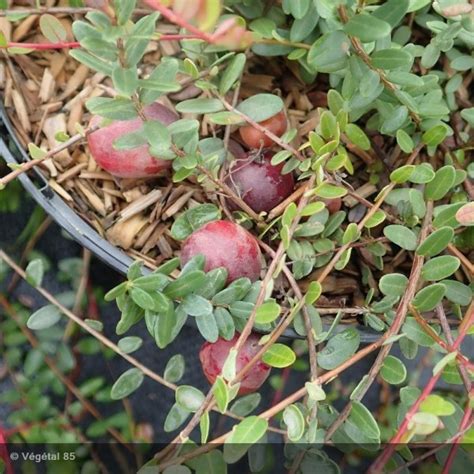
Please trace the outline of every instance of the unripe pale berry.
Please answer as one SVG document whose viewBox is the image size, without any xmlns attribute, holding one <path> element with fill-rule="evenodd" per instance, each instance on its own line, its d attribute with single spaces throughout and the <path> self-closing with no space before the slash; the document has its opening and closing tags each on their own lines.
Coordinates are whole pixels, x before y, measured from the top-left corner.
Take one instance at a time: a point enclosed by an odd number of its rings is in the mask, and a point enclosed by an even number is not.
<svg viewBox="0 0 474 474">
<path fill-rule="evenodd" d="M 274 144 L 273 140 L 262 132 L 251 125 L 247 125 L 240 127 L 239 132 L 242 139 L 249 148 L 256 148 L 254 149 L 269 147 Z M 287 126 L 287 122 L 284 110 L 272 117 L 259 123 L 263 127 L 274 134 L 279 137 L 285 133 Z"/>
</svg>

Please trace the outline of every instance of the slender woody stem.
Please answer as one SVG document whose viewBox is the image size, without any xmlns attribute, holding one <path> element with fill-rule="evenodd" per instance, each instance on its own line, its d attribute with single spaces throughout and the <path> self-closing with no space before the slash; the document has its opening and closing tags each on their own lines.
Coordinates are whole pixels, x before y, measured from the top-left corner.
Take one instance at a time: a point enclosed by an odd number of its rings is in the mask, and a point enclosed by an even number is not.
<svg viewBox="0 0 474 474">
<path fill-rule="evenodd" d="M 442 374 L 442 370 L 431 377 L 418 398 L 406 414 L 401 424 L 396 433 L 389 442 L 385 449 L 378 457 L 369 469 L 369 474 L 379 474 L 390 459 L 399 443 L 403 441 L 403 437 L 407 430 L 413 417 L 417 412 L 420 405 L 427 397 L 431 393 Z M 459 330 L 459 334 L 453 345 L 454 350 L 458 349 L 465 337 L 469 328 L 474 321 L 474 303 L 471 303 L 467 311 L 462 324 Z"/>
</svg>

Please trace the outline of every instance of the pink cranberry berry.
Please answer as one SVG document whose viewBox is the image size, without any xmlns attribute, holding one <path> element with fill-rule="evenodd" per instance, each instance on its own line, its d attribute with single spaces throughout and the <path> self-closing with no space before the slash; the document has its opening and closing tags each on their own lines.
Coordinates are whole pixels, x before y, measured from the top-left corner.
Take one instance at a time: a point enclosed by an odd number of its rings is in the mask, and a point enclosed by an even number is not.
<svg viewBox="0 0 474 474">
<path fill-rule="evenodd" d="M 294 179 L 292 174 L 281 174 L 283 164 L 275 165 L 271 165 L 272 152 L 267 151 L 257 155 L 250 153 L 243 158 L 235 161 L 230 169 L 226 183 L 256 212 L 268 212 L 282 202 L 293 192 L 294 186 Z M 229 200 L 229 207 L 233 210 L 238 210 L 236 204 Z"/>
<path fill-rule="evenodd" d="M 242 227 L 230 221 L 219 220 L 211 222 L 194 232 L 186 239 L 182 247 L 181 256 L 181 261 L 183 265 L 196 255 L 201 254 L 205 256 L 205 271 L 224 266 L 228 272 L 227 284 L 241 277 L 247 277 L 253 281 L 259 278 L 261 270 L 261 254 L 258 243 L 250 233 Z"/>
<path fill-rule="evenodd" d="M 230 350 L 235 344 L 239 336 L 237 333 L 232 340 L 228 341 L 220 337 L 215 343 L 205 342 L 201 348 L 199 355 L 203 371 L 208 381 L 213 384 L 217 377 L 221 373 L 222 369 Z M 259 360 L 246 375 L 242 378 L 240 387 L 239 394 L 243 395 L 254 392 L 260 388 L 270 374 L 271 367 Z M 258 352 L 260 348 L 258 344 L 260 338 L 255 334 L 251 334 L 244 344 L 237 356 L 236 369 L 238 373 Z"/>
<path fill-rule="evenodd" d="M 172 163 L 170 160 L 164 160 L 151 156 L 148 145 L 142 145 L 129 150 L 116 150 L 113 145 L 117 138 L 140 129 L 143 123 L 142 119 L 138 118 L 132 120 L 116 121 L 88 135 L 88 144 L 92 156 L 99 166 L 114 176 L 124 178 L 143 178 L 155 176 L 170 167 Z M 145 116 L 149 119 L 159 121 L 165 125 L 173 123 L 178 117 L 170 110 L 158 103 L 153 103 L 144 109 Z M 95 115 L 90 122 L 92 126 L 100 124 L 103 119 Z"/>
</svg>

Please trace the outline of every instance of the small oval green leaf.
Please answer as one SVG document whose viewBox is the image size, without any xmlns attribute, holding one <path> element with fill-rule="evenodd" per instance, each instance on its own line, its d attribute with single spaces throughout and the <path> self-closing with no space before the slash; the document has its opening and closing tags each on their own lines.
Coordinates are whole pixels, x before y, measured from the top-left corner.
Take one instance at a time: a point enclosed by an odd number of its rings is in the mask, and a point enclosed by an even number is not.
<svg viewBox="0 0 474 474">
<path fill-rule="evenodd" d="M 421 272 L 421 276 L 428 281 L 436 281 L 441 280 L 450 276 L 459 268 L 460 262 L 458 258 L 453 256 L 447 255 L 436 257 L 428 261 L 424 264 Z"/>
<path fill-rule="evenodd" d="M 385 358 L 380 374 L 384 380 L 389 383 L 395 385 L 399 384 L 405 381 L 407 375 L 407 371 L 405 366 L 401 360 L 396 357 L 390 355 Z"/>
<path fill-rule="evenodd" d="M 26 324 L 29 329 L 34 330 L 43 330 L 48 328 L 52 326 L 58 322 L 61 318 L 61 312 L 56 306 L 50 305 L 46 305 L 33 313 L 29 318 Z"/>
<path fill-rule="evenodd" d="M 440 283 L 436 283 L 426 287 L 422 289 L 418 292 L 413 300 L 412 305 L 420 311 L 431 311 L 440 303 L 446 292 L 446 289 L 444 285 Z"/>
<path fill-rule="evenodd" d="M 205 397 L 203 393 L 195 387 L 186 385 L 182 385 L 177 388 L 175 394 L 176 399 L 176 403 L 183 408 L 191 412 L 194 412 L 198 410 L 204 401 Z"/>
<path fill-rule="evenodd" d="M 142 371 L 137 368 L 131 368 L 122 374 L 117 380 L 112 387 L 111 392 L 111 399 L 116 400 L 123 399 L 131 394 L 140 387 L 144 379 L 144 375 Z"/>
<path fill-rule="evenodd" d="M 399 296 L 403 295 L 408 284 L 408 279 L 405 275 L 398 273 L 385 274 L 387 275 L 382 276 L 379 282 L 379 287 L 381 291 L 384 295 L 388 295 Z"/>
<path fill-rule="evenodd" d="M 445 226 L 437 230 L 430 235 L 420 244 L 416 250 L 417 254 L 427 257 L 432 257 L 438 254 L 446 248 L 453 238 L 454 234 L 454 230 L 450 227 Z"/>
<path fill-rule="evenodd" d="M 179 381 L 182 377 L 184 373 L 185 367 L 185 362 L 184 358 L 181 354 L 177 354 L 172 356 L 168 362 L 165 368 L 164 375 L 165 380 L 169 382 L 175 383 Z"/>
<path fill-rule="evenodd" d="M 293 350 L 287 346 L 279 343 L 276 343 L 271 346 L 268 349 L 264 354 L 262 358 L 263 362 L 273 367 L 282 368 L 290 366 L 295 362 L 296 356 Z"/>
<path fill-rule="evenodd" d="M 439 200 L 443 198 L 448 192 L 454 184 L 456 176 L 455 167 L 448 165 L 441 168 L 435 173 L 435 177 L 426 185 L 425 190 L 425 195 L 426 199 L 435 200 Z"/>
<path fill-rule="evenodd" d="M 416 249 L 417 245 L 417 237 L 415 233 L 411 230 L 401 225 L 390 225 L 384 228 L 384 235 L 391 241 L 403 249 L 412 251 Z"/>
</svg>

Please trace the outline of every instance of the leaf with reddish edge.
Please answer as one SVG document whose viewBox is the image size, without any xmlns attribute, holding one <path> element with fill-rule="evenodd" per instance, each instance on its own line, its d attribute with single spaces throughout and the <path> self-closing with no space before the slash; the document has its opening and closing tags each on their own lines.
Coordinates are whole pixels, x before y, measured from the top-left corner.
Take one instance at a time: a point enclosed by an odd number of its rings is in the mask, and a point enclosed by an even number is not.
<svg viewBox="0 0 474 474">
<path fill-rule="evenodd" d="M 462 225 L 467 226 L 474 225 L 474 202 L 470 202 L 461 207 L 456 213 L 455 216 L 456 220 Z"/>
</svg>

